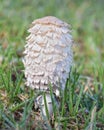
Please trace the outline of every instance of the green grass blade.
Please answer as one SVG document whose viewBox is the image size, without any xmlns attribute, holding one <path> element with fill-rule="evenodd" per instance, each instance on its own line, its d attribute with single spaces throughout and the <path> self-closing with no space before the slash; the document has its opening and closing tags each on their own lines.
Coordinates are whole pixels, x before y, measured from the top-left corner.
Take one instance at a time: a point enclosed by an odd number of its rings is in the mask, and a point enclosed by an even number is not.
<svg viewBox="0 0 104 130">
<path fill-rule="evenodd" d="M 23 78 L 23 74 L 20 75 L 20 76 L 17 84 L 14 92 L 14 96 L 18 94 L 20 90 L 20 86 Z"/>
<path fill-rule="evenodd" d="M 76 103 L 74 109 L 75 113 L 78 113 L 78 110 L 80 103 L 83 92 L 83 86 L 80 86 L 81 88 L 80 92 L 76 101 Z"/>
<path fill-rule="evenodd" d="M 3 113 L 2 112 L 2 116 L 3 120 L 7 122 L 11 127 L 15 128 L 15 123 L 14 119 L 11 118 L 13 117 L 8 116 Z"/>
<path fill-rule="evenodd" d="M 46 95 L 47 94 L 43 93 L 44 101 L 45 108 L 47 119 L 49 120 L 50 117 L 49 114 L 47 103 L 46 99 Z"/>
</svg>

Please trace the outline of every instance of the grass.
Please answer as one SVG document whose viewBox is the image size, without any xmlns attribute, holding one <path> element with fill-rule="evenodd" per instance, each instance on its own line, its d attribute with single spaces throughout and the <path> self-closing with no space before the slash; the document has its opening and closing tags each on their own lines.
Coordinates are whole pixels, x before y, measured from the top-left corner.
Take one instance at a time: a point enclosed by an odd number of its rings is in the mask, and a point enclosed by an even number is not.
<svg viewBox="0 0 104 130">
<path fill-rule="evenodd" d="M 32 1 L 24 0 L 20 1 L 16 0 L 1 0 L 0 3 L 0 129 L 5 129 L 12 130 L 10 129 L 20 130 L 24 129 L 27 130 L 31 130 L 35 129 L 40 130 L 44 127 L 42 122 L 37 121 L 37 117 L 39 117 L 39 113 L 35 111 L 33 105 L 34 99 L 36 95 L 33 91 L 28 88 L 24 85 L 25 80 L 23 72 L 24 68 L 22 62 L 22 53 L 24 49 L 25 42 L 25 38 L 28 34 L 27 35 L 27 30 L 34 19 L 48 15 L 53 15 L 71 24 L 73 29 L 72 33 L 75 43 L 74 52 L 75 52 L 74 56 L 75 64 L 73 67 L 66 84 L 65 92 L 61 94 L 60 100 L 61 104 L 60 110 L 56 110 L 55 104 L 53 102 L 54 109 L 54 113 L 55 119 L 52 120 L 51 124 L 47 121 L 47 127 L 54 129 L 56 125 L 60 124 L 63 130 L 69 129 L 74 130 L 80 129 L 85 130 L 104 130 L 104 61 L 104 28 L 104 18 L 103 14 L 104 6 L 104 0 L 98 0 L 100 1 L 94 0 L 90 1 L 82 0 L 76 1 L 78 0 L 51 0 L 47 1 L 43 0 L 30 0 Z"/>
</svg>

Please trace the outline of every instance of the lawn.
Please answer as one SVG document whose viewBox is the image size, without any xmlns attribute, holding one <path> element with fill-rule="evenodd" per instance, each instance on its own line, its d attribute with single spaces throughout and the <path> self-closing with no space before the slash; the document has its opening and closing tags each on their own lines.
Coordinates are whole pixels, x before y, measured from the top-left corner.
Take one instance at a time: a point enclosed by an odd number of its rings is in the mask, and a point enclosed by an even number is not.
<svg viewBox="0 0 104 130">
<path fill-rule="evenodd" d="M 32 21 L 35 19 L 49 15 L 55 16 L 71 24 L 74 43 L 75 44 L 73 48 L 74 54 L 74 63 L 71 72 L 67 81 L 65 90 L 64 94 L 62 94 L 60 99 L 61 103 L 60 109 L 54 108 L 54 116 L 52 121 L 46 122 L 48 129 L 56 130 L 56 124 L 61 124 L 59 129 L 66 130 L 104 130 L 104 1 L 102 0 L 47 0 L 49 1 L 41 0 L 4 0 L 0 0 L 0 130 L 5 130 L 3 129 L 12 130 L 43 130 L 44 128 L 43 122 L 37 120 L 39 112 L 34 110 L 34 100 L 36 93 L 29 88 L 25 86 L 24 67 L 22 62 L 24 46 L 26 43 L 25 39 L 28 34 L 27 30 L 30 26 Z"/>
</svg>

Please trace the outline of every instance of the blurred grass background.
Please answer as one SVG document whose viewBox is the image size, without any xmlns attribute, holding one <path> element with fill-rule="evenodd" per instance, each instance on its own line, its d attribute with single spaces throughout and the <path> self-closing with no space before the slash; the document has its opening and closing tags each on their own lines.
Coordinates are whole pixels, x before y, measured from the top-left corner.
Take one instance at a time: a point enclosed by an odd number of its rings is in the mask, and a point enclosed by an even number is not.
<svg viewBox="0 0 104 130">
<path fill-rule="evenodd" d="M 79 63 L 80 64 L 84 64 L 85 71 L 87 69 L 91 69 L 91 66 L 97 63 L 101 64 L 104 59 L 104 49 L 103 51 L 104 45 L 104 35 L 103 37 L 104 31 L 104 2 L 103 0 L 72 0 L 51 0 L 47 1 L 43 0 L 37 0 L 39 1 L 34 0 L 28 1 L 29 0 L 24 0 L 20 1 L 16 0 L 15 1 L 11 0 L 5 1 L 7 0 L 0 0 L 0 39 L 1 47 L 13 45 L 16 50 L 23 49 L 23 47 L 25 43 L 25 38 L 27 35 L 27 30 L 34 19 L 42 17 L 49 15 L 52 15 L 57 17 L 71 24 L 72 26 L 73 31 L 73 35 L 75 42 L 78 46 L 76 54 L 76 57 Z"/>
<path fill-rule="evenodd" d="M 16 0 L 0 0 L 0 44 L 1 52 L 0 50 L 1 55 L 5 54 L 1 51 L 5 51 L 9 46 L 13 46 L 12 50 L 13 48 L 17 51 L 23 50 L 23 47 L 25 43 L 25 38 L 27 35 L 27 30 L 33 20 L 42 17 L 49 15 L 52 15 L 57 17 L 71 24 L 73 31 L 72 33 L 73 35 L 74 40 L 77 45 L 75 49 L 75 62 L 79 65 L 85 66 L 84 67 L 84 72 L 91 74 L 92 72 L 92 67 L 96 65 L 96 64 L 100 65 L 103 64 L 104 56 L 104 35 L 103 37 L 104 31 L 104 1 L 102 0 L 63 0 L 48 0 L 50 1 L 41 0 L 35 1 L 37 0 L 29 0 L 31 1 L 25 0 L 20 1 Z"/>
<path fill-rule="evenodd" d="M 28 34 L 26 30 L 30 27 L 32 20 L 49 15 L 55 16 L 72 25 L 72 33 L 75 44 L 74 51 L 74 58 L 76 67 L 82 75 L 93 78 L 98 82 L 99 82 L 103 85 L 103 89 L 102 94 L 95 85 L 96 92 L 94 96 L 98 98 L 95 99 L 99 102 L 99 109 L 101 108 L 99 115 L 100 121 L 104 122 L 103 119 L 104 116 L 102 114 L 104 109 L 104 105 L 103 101 L 104 97 L 104 81 L 103 82 L 104 74 L 104 0 L 47 0 L 49 1 L 43 0 L 20 0 L 22 1 L 16 0 L 0 0 L 0 74 L 2 78 L 0 78 L 0 93 L 1 99 L 0 110 L 4 111 L 4 113 L 8 113 L 8 107 L 10 108 L 14 105 L 16 101 L 20 103 L 20 106 L 17 107 L 13 111 L 17 110 L 21 106 L 23 106 L 22 102 L 17 101 L 17 96 L 21 93 L 25 95 L 25 87 L 21 87 L 22 89 L 19 88 L 23 76 L 20 71 L 24 69 L 21 59 L 22 57 L 22 53 L 24 49 L 24 45 L 26 44 L 25 39 Z M 16 81 L 15 85 L 10 83 L 11 87 L 12 88 L 8 87 L 9 81 L 11 81 L 11 77 L 14 83 Z M 100 95 L 103 96 L 100 101 L 99 99 Z M 12 68 L 12 73 L 10 72 Z M 24 86 L 22 82 L 22 86 Z M 5 90 L 5 86 L 7 86 L 6 88 Z M 88 101 L 91 103 L 93 102 Z M 6 89 L 6 94 L 5 92 Z M 13 93 L 14 90 L 14 95 Z M 0 117 L 2 120 L 1 116 Z"/>
</svg>

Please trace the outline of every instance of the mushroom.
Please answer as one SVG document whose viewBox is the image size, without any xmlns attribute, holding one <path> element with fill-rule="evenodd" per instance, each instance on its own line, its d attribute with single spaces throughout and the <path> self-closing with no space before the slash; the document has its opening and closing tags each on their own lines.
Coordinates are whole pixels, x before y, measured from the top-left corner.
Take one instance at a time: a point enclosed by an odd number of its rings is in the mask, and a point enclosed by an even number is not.
<svg viewBox="0 0 104 130">
<path fill-rule="evenodd" d="M 59 95 L 59 89 L 64 90 L 66 82 L 67 79 L 72 65 L 73 59 L 73 53 L 72 49 L 73 41 L 71 34 L 71 30 L 69 24 L 58 19 L 58 18 L 52 16 L 48 16 L 36 20 L 32 22 L 32 27 L 28 30 L 30 34 L 26 39 L 27 41 L 27 45 L 26 43 L 25 48 L 23 62 L 25 69 L 24 74 L 25 72 L 26 81 L 26 85 L 33 89 L 33 90 L 45 92 L 48 111 L 50 115 L 51 116 L 53 112 L 51 95 L 50 94 L 50 90 L 49 83 L 51 83 L 53 92 L 56 96 L 55 100 L 57 105 L 57 98 Z M 44 98 L 43 95 L 39 95 L 35 100 L 35 105 L 36 105 L 40 108 L 42 108 L 42 113 L 46 116 L 45 106 L 44 102 Z"/>
</svg>

